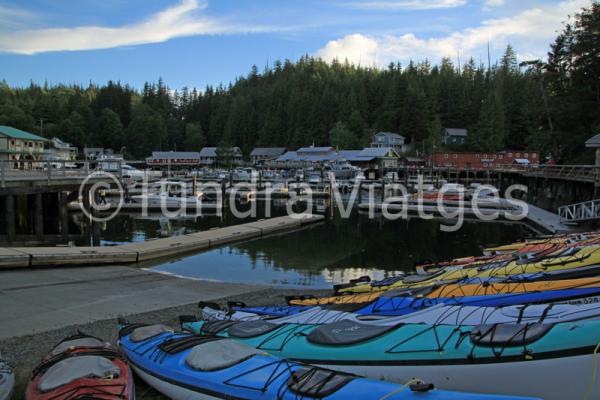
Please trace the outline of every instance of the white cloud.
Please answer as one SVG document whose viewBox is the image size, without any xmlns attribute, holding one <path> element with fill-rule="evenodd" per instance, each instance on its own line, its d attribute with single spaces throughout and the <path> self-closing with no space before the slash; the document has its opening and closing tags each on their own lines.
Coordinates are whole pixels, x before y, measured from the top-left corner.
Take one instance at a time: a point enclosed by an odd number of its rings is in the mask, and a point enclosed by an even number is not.
<svg viewBox="0 0 600 400">
<path fill-rule="evenodd" d="M 484 4 L 484 7 L 487 8 L 498 7 L 504 5 L 506 2 L 506 0 L 486 0 Z"/>
<path fill-rule="evenodd" d="M 420 38 L 411 32 L 400 36 L 390 35 L 371 36 L 356 33 L 328 43 L 316 54 L 326 60 L 338 59 L 342 60 L 347 59 L 353 63 L 371 64 L 375 62 L 383 67 L 392 61 L 424 60 L 423 59 L 437 60 L 445 56 L 455 58 L 459 51 L 463 59 L 472 56 L 477 59 L 485 56 L 488 41 L 494 50 L 501 50 L 509 43 L 513 44 L 521 59 L 534 56 L 541 59 L 546 53 L 550 43 L 562 28 L 562 22 L 583 7 L 589 6 L 589 0 L 568 0 L 554 5 L 527 9 L 512 17 L 486 20 L 477 27 L 467 28 L 442 37 Z"/>
<path fill-rule="evenodd" d="M 436 9 L 451 8 L 461 6 L 467 3 L 467 0 L 405 0 L 387 1 L 370 1 L 354 2 L 350 4 L 355 8 L 389 10 L 400 9 L 408 9 L 419 10 Z"/>
<path fill-rule="evenodd" d="M 206 5 L 195 0 L 183 0 L 178 4 L 152 15 L 145 20 L 137 23 L 115 27 L 93 26 L 86 26 L 70 28 L 55 28 L 28 30 L 4 31 L 0 36 L 0 51 L 21 54 L 31 54 L 54 51 L 71 51 L 112 48 L 123 46 L 163 42 L 176 37 L 258 31 L 269 30 L 263 27 L 249 27 L 227 24 L 215 19 L 198 14 Z"/>
<path fill-rule="evenodd" d="M 17 29 L 22 27 L 34 20 L 38 17 L 33 13 L 29 11 L 0 4 L 0 26 L 6 29 Z"/>
</svg>

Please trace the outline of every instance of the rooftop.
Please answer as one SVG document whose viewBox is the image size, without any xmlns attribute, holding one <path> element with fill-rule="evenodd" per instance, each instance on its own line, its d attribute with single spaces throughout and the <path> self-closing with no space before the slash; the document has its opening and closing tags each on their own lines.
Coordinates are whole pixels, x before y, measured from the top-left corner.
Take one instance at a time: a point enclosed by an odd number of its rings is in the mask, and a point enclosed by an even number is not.
<svg viewBox="0 0 600 400">
<path fill-rule="evenodd" d="M 297 150 L 297 153 L 324 153 L 334 151 L 334 147 L 314 147 L 310 146 L 312 147 L 304 147 Z"/>
<path fill-rule="evenodd" d="M 8 137 L 16 139 L 28 140 L 39 141 L 47 141 L 47 139 L 37 135 L 8 126 L 0 125 L 0 133 Z"/>
<path fill-rule="evenodd" d="M 254 149 L 253 150 L 250 155 L 253 156 L 278 156 L 286 152 L 286 148 L 282 147 L 259 147 Z"/>
<path fill-rule="evenodd" d="M 591 147 L 595 148 L 596 147 L 600 147 L 600 133 L 595 135 L 586 141 L 585 144 L 586 147 Z"/>
<path fill-rule="evenodd" d="M 151 157 L 148 157 L 148 159 L 199 159 L 201 153 L 197 152 L 182 152 L 170 151 L 168 152 L 153 152 Z"/>
<path fill-rule="evenodd" d="M 382 136 L 397 138 L 401 139 L 405 139 L 405 137 L 397 133 L 389 132 L 379 132 L 374 136 L 379 136 L 384 135 Z"/>
<path fill-rule="evenodd" d="M 205 147 L 201 149 L 200 154 L 199 152 L 200 157 L 216 157 L 217 155 L 217 151 L 218 147 Z M 230 147 L 231 151 L 233 151 L 236 155 L 241 156 L 241 149 L 238 147 Z"/>
</svg>

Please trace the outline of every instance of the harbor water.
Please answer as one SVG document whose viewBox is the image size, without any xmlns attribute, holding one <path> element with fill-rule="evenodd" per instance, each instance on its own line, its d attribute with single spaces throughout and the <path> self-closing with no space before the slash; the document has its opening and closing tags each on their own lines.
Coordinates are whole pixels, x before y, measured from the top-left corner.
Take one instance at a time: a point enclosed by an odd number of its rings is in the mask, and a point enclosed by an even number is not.
<svg viewBox="0 0 600 400">
<path fill-rule="evenodd" d="M 346 220 L 335 209 L 327 214 L 326 222 L 317 226 L 283 235 L 266 237 L 217 248 L 196 254 L 162 262 L 142 265 L 152 271 L 193 279 L 213 280 L 239 283 L 268 284 L 279 286 L 323 288 L 365 275 L 375 279 L 380 279 L 415 270 L 413 265 L 426 260 L 438 261 L 481 253 L 482 247 L 519 240 L 533 233 L 523 224 L 465 222 L 462 228 L 455 232 L 444 232 L 439 228 L 443 221 L 414 218 L 391 221 L 379 216 L 373 218 L 355 211 Z M 158 218 L 122 215 L 103 225 L 97 243 L 101 245 L 112 245 L 146 240 L 166 235 L 170 236 L 247 222 L 265 217 L 264 211 L 258 206 L 258 214 L 253 218 L 237 219 L 227 210 L 222 217 L 213 216 L 165 221 Z M 285 208 L 273 207 L 271 216 L 285 215 Z"/>
</svg>

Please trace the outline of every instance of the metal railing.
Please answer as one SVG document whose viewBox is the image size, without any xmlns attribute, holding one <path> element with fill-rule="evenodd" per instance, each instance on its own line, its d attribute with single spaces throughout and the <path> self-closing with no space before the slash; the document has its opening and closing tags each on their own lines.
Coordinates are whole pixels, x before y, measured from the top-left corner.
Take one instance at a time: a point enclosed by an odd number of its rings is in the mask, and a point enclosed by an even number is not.
<svg viewBox="0 0 600 400">
<path fill-rule="evenodd" d="M 600 200 L 592 200 L 590 201 L 582 202 L 563 206 L 558 208 L 558 213 L 561 221 L 566 222 L 577 222 L 594 220 L 596 219 L 600 219 Z"/>
<path fill-rule="evenodd" d="M 531 164 L 527 165 L 507 164 L 498 164 L 494 169 L 501 172 L 516 172 L 531 176 L 543 177 L 561 179 L 575 180 L 587 182 L 594 182 L 598 171 L 600 173 L 600 167 L 592 165 L 543 165 Z"/>
</svg>

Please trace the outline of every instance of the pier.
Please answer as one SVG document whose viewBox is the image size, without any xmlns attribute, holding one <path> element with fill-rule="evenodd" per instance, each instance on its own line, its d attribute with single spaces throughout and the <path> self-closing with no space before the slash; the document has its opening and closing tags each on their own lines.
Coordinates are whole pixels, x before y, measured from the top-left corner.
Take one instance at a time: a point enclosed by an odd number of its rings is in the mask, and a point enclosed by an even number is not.
<svg viewBox="0 0 600 400">
<path fill-rule="evenodd" d="M 239 225 L 213 229 L 205 231 L 166 238 L 116 246 L 46 247 L 6 247 L 0 248 L 0 268 L 17 268 L 63 266 L 69 265 L 80 266 L 87 266 L 105 264 L 125 264 L 141 262 L 200 251 L 244 240 L 253 239 L 303 228 L 323 221 L 324 217 L 320 215 L 303 214 L 296 216 L 287 216 L 261 220 Z"/>
</svg>

